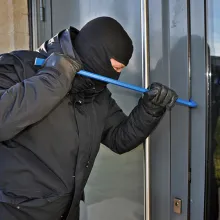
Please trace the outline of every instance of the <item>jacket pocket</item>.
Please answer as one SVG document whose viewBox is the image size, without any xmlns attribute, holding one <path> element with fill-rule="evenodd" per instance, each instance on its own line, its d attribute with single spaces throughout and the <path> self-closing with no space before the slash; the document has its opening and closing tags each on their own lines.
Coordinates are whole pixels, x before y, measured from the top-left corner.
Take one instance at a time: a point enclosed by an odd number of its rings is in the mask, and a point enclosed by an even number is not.
<svg viewBox="0 0 220 220">
<path fill-rule="evenodd" d="M 51 203 L 62 198 L 71 198 L 71 194 L 70 193 L 62 195 L 55 194 L 47 195 L 40 195 L 40 192 L 35 193 L 33 192 L 25 193 L 21 191 L 18 191 L 8 192 L 4 190 L 0 190 L 0 202 L 2 202 L 14 205 L 30 206 L 34 206 L 45 205 L 48 203 Z"/>
<path fill-rule="evenodd" d="M 35 220 L 43 219 L 52 220 L 56 220 L 64 218 L 64 220 L 67 215 L 72 201 L 72 196 L 69 194 L 65 194 L 67 195 L 49 196 L 51 197 L 41 198 L 32 199 L 28 198 L 21 198 L 21 197 L 14 199 L 16 198 L 10 198 L 9 196 L 5 196 L 1 199 L 5 200 L 1 202 L 3 202 L 9 204 L 10 206 L 15 208 L 15 210 L 19 210 L 26 216 L 28 216 L 28 219 Z"/>
</svg>

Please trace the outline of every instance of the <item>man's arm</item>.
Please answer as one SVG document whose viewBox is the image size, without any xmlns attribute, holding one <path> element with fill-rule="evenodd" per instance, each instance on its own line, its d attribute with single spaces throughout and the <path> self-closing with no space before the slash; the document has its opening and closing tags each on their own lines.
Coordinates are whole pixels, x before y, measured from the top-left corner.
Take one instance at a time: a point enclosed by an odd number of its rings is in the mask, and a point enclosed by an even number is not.
<svg viewBox="0 0 220 220">
<path fill-rule="evenodd" d="M 126 116 L 117 104 L 114 99 L 110 98 L 109 109 L 109 113 L 106 121 L 102 139 L 102 143 L 108 147 L 113 151 L 119 154 L 127 152 L 133 149 L 142 143 L 152 132 L 156 127 L 160 121 L 166 110 L 166 108 L 170 109 L 174 106 L 177 96 L 175 92 L 160 84 L 152 84 L 149 92 L 144 94 L 143 98 L 141 98 L 138 104 L 132 111 L 129 116 Z"/>
<path fill-rule="evenodd" d="M 81 66 L 78 62 L 74 61 L 69 58 L 59 54 L 52 54 L 45 62 L 44 67 L 34 76 L 21 82 L 14 85 L 7 89 L 0 89 L 0 141 L 8 140 L 12 138 L 28 126 L 40 120 L 48 114 L 64 97 L 71 87 L 72 81 L 74 78 L 76 72 L 80 70 Z M 0 74 L 0 86 L 5 83 L 6 78 L 1 78 L 1 72 Z"/>
</svg>

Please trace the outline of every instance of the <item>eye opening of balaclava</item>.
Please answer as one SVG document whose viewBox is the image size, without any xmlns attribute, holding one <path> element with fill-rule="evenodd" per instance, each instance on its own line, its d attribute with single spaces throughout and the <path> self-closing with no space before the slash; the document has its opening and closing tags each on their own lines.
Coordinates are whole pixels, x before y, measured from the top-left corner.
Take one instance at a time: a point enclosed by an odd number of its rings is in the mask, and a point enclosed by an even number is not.
<svg viewBox="0 0 220 220">
<path fill-rule="evenodd" d="M 112 58 L 123 64 L 127 66 L 131 57 L 133 52 L 133 48 L 132 41 L 124 29 L 115 19 L 108 17 L 99 17 L 87 23 L 80 31 L 75 39 L 73 43 L 74 48 L 79 56 L 83 64 L 85 70 L 104 76 L 117 80 L 119 78 L 120 74 L 112 67 L 110 59 Z M 93 80 L 96 88 L 100 89 L 106 86 L 106 83 L 100 82 Z"/>
</svg>

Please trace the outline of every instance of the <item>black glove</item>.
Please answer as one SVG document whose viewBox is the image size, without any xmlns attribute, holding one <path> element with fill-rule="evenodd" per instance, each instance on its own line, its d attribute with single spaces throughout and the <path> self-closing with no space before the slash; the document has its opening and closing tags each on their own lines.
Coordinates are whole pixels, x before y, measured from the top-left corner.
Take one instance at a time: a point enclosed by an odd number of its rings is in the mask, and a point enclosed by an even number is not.
<svg viewBox="0 0 220 220">
<path fill-rule="evenodd" d="M 68 79 L 72 81 L 74 79 L 75 75 L 78 71 L 82 69 L 82 64 L 78 61 L 66 55 L 61 54 L 57 53 L 52 53 L 45 61 L 43 67 L 44 68 L 52 68 L 56 70 L 61 74 L 65 74 L 66 75 Z"/>
<path fill-rule="evenodd" d="M 159 83 L 152 83 L 148 88 L 149 90 L 150 91 L 145 93 L 143 99 L 143 103 L 146 108 L 146 111 L 150 114 L 157 117 L 160 116 L 165 113 L 166 109 L 171 110 L 174 106 L 178 97 L 178 96 L 175 91 Z"/>
</svg>

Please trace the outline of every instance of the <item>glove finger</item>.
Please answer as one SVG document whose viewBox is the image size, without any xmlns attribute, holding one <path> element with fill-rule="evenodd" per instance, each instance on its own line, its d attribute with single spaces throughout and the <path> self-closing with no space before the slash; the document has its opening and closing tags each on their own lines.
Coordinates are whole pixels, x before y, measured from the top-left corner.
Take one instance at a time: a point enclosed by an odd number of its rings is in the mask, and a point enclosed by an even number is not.
<svg viewBox="0 0 220 220">
<path fill-rule="evenodd" d="M 152 89 L 151 89 L 147 92 L 148 96 L 148 100 L 152 101 L 153 100 L 158 96 L 159 92 L 160 92 L 158 88 L 154 88 Z"/>
<path fill-rule="evenodd" d="M 152 85 L 152 89 L 153 87 L 156 91 L 157 89 L 157 94 L 153 100 L 152 101 L 154 104 L 159 106 L 161 103 L 161 97 L 164 87 L 162 84 L 158 83 L 153 83 Z"/>
<path fill-rule="evenodd" d="M 80 71 L 83 67 L 81 63 L 82 62 L 80 62 L 77 60 L 70 57 L 66 55 L 65 58 L 71 63 L 73 67 L 76 71 L 76 72 Z"/>
<path fill-rule="evenodd" d="M 160 106 L 165 107 L 167 103 L 166 102 L 167 97 L 168 99 L 169 94 L 168 89 L 164 86 L 162 86 L 161 89 L 160 93 L 157 98 L 157 104 Z"/>
<path fill-rule="evenodd" d="M 177 98 L 178 100 L 178 95 L 174 92 L 173 91 L 171 92 L 172 94 L 171 98 L 169 102 L 166 106 L 168 110 L 170 110 L 175 106 L 176 102 Z"/>
<path fill-rule="evenodd" d="M 82 64 L 75 60 L 74 60 L 73 64 L 72 64 L 76 70 L 77 72 L 81 70 L 83 68 Z"/>
</svg>

